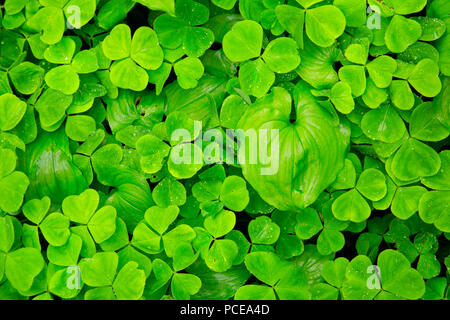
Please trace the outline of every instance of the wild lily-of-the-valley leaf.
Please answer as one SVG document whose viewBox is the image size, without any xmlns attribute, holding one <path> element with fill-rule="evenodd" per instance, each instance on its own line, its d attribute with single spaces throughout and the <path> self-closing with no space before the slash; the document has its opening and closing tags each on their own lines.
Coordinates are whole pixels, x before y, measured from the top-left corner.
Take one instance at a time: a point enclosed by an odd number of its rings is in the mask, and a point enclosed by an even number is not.
<svg viewBox="0 0 450 320">
<path fill-rule="evenodd" d="M 450 8 L 448 0 L 101 0 L 4 0 L 0 6 L 0 300 L 260 300 L 449 300 L 450 180 Z"/>
</svg>

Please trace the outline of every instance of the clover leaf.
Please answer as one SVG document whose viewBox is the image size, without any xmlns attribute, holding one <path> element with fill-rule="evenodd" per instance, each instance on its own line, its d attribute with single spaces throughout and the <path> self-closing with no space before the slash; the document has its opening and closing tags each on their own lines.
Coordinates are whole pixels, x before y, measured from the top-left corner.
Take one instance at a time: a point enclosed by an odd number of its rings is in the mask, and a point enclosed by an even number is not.
<svg viewBox="0 0 450 320">
<path fill-rule="evenodd" d="M 411 45 L 415 43 L 421 37 L 422 33 L 422 29 L 419 23 L 411 19 L 406 18 L 400 15 L 394 15 L 390 22 L 388 27 L 386 31 L 385 38 L 386 45 L 391 52 L 397 53 L 401 52 L 405 50 Z"/>
<path fill-rule="evenodd" d="M 142 27 L 135 31 L 133 37 L 131 37 L 131 31 L 129 27 L 123 23 L 114 27 L 109 35 L 104 40 L 102 44 L 103 51 L 106 57 L 114 61 L 111 67 L 110 75 L 112 83 L 118 87 L 137 91 L 141 91 L 145 89 L 148 83 L 148 73 L 144 70 L 156 70 L 162 65 L 164 55 L 159 43 L 155 31 L 148 27 Z"/>
<path fill-rule="evenodd" d="M 242 62 L 259 56 L 261 51 L 263 36 L 263 30 L 259 24 L 250 20 L 244 20 L 236 23 L 228 33 L 226 33 L 223 39 L 223 49 L 227 57 L 233 62 Z"/>
<path fill-rule="evenodd" d="M 335 39 L 339 37 L 344 31 L 346 23 L 345 17 L 341 10 L 337 7 L 332 5 L 326 5 L 306 10 L 305 23 L 306 33 L 311 41 L 317 45 L 323 47 L 328 47 L 334 43 Z"/>
<path fill-rule="evenodd" d="M 272 244 L 277 241 L 280 234 L 280 229 L 278 225 L 272 222 L 270 218 L 266 217 L 260 217 L 251 221 L 249 225 L 249 235 L 252 243 L 257 244 Z"/>
</svg>

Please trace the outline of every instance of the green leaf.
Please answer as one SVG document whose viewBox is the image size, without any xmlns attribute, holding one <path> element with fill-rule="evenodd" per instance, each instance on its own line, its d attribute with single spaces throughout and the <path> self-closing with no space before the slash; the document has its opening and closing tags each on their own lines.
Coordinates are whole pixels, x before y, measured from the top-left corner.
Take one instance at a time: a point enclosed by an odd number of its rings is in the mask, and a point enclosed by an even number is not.
<svg viewBox="0 0 450 320">
<path fill-rule="evenodd" d="M 420 198 L 419 207 L 419 215 L 422 220 L 426 223 L 433 223 L 436 228 L 441 231 L 446 232 L 450 232 L 450 222 L 449 224 L 450 211 L 449 207 L 450 193 L 449 191 L 432 191 L 426 193 Z"/>
<path fill-rule="evenodd" d="M 328 47 L 332 45 L 339 36 L 341 36 L 345 29 L 346 21 L 344 14 L 336 6 L 330 5 L 326 5 L 314 8 L 313 8 L 306 11 L 305 23 L 306 25 L 306 33 L 311 41 L 317 45 L 323 47 Z"/>
<path fill-rule="evenodd" d="M 345 272 L 345 279 L 343 283 L 341 291 L 342 295 L 345 300 L 372 300 L 379 292 L 379 279 L 379 275 L 374 267 L 371 267 L 373 264 L 367 256 L 359 255 L 350 261 Z"/>
<path fill-rule="evenodd" d="M 137 65 L 131 58 L 126 58 L 126 59 L 114 62 L 111 68 L 111 73 L 110 75 L 112 83 L 119 88 L 128 89 L 135 91 L 144 91 L 148 84 L 148 75 L 146 71 L 142 68 Z"/>
<path fill-rule="evenodd" d="M 407 81 L 403 80 L 393 80 L 390 87 L 390 92 L 392 103 L 398 108 L 402 110 L 409 110 L 413 108 L 415 100 L 414 101 L 414 96 Z"/>
<path fill-rule="evenodd" d="M 378 258 L 378 265 L 380 269 L 381 282 L 383 289 L 392 293 L 408 299 L 417 299 L 423 296 L 425 292 L 425 284 L 422 277 L 417 270 L 411 268 L 409 261 L 400 253 L 396 251 L 388 249 L 381 252 Z"/>
<path fill-rule="evenodd" d="M 87 225 L 90 232 L 92 236 L 96 243 L 101 243 L 107 240 L 113 235 L 116 230 L 116 220 L 117 214 L 116 209 L 112 206 L 104 206 L 95 213 L 90 220 Z"/>
<path fill-rule="evenodd" d="M 199 59 L 191 57 L 187 57 L 179 61 L 174 64 L 174 71 L 177 76 L 177 80 L 180 86 L 184 89 L 189 89 L 194 88 L 198 85 L 198 81 L 204 73 L 204 69 L 203 65 Z"/>
<path fill-rule="evenodd" d="M 138 268 L 139 266 L 137 262 L 131 261 L 121 268 L 116 277 L 112 285 L 114 293 L 118 300 L 137 300 L 142 297 L 144 290 L 146 279 L 144 271 Z"/>
<path fill-rule="evenodd" d="M 346 25 L 350 27 L 359 27 L 366 24 L 366 1 L 362 0 L 334 0 L 333 4 L 340 9 L 343 13 L 345 17 L 346 21 Z"/>
<path fill-rule="evenodd" d="M 361 195 L 356 189 L 351 189 L 353 190 L 348 191 L 340 196 L 333 202 L 332 209 L 334 216 L 338 219 L 344 221 L 361 222 L 367 219 L 370 215 L 371 210 L 367 203 Z"/>
<path fill-rule="evenodd" d="M 432 176 L 426 177 L 421 178 L 422 183 L 429 188 L 437 190 L 450 190 L 450 151 L 446 150 L 442 150 L 439 154 L 441 161 L 441 167 L 438 173 Z"/>
<path fill-rule="evenodd" d="M 392 172 L 398 179 L 407 181 L 416 179 L 420 177 L 433 176 L 439 171 L 441 164 L 439 156 L 433 148 L 413 138 L 409 138 L 400 148 L 395 154 L 392 161 L 391 168 Z"/>
<path fill-rule="evenodd" d="M 49 197 L 46 196 L 41 199 L 33 199 L 26 202 L 23 207 L 22 210 L 26 218 L 32 222 L 36 224 L 38 224 L 43 220 L 49 209 L 50 209 L 51 201 Z"/>
<path fill-rule="evenodd" d="M 249 20 L 240 21 L 233 25 L 232 29 L 226 33 L 223 39 L 223 49 L 227 57 L 233 62 L 240 62 L 258 57 L 261 51 L 263 35 L 263 29 L 257 22 Z"/>
<path fill-rule="evenodd" d="M 201 25 L 207 22 L 209 17 L 209 9 L 204 5 L 198 2 L 190 0 L 180 0 L 175 3 L 175 14 L 177 18 L 181 20 L 185 23 L 191 26 Z"/>
<path fill-rule="evenodd" d="M 76 297 L 79 293 L 81 288 L 81 281 L 76 279 L 79 271 L 76 267 L 69 267 L 57 271 L 50 277 L 48 287 L 49 292 L 60 297 L 64 299 L 70 299 Z M 78 284 L 80 287 L 76 288 Z"/>
<path fill-rule="evenodd" d="M 22 248 L 8 254 L 5 265 L 5 273 L 7 278 L 11 283 L 14 288 L 20 291 L 25 291 L 31 288 L 34 280 L 41 272 L 46 264 L 39 250 L 34 248 Z"/>
<path fill-rule="evenodd" d="M 298 45 L 293 39 L 284 37 L 280 37 L 271 41 L 265 49 L 262 55 L 263 59 L 271 70 L 278 73 L 285 73 L 289 72 L 293 70 L 299 65 L 300 61 L 300 57 L 298 51 Z"/>
<path fill-rule="evenodd" d="M 424 295 L 422 298 L 425 300 L 440 300 L 444 299 L 445 290 L 447 286 L 447 281 L 445 278 L 441 277 L 438 277 L 431 279 L 426 282 L 426 290 Z"/>
<path fill-rule="evenodd" d="M 418 261 L 417 266 L 417 270 L 422 275 L 424 279 L 430 279 L 435 277 L 439 275 L 441 268 L 440 262 L 439 262 L 434 254 L 427 253 L 425 254 L 421 254 Z"/>
<path fill-rule="evenodd" d="M 214 4 L 219 7 L 226 10 L 231 10 L 234 6 L 237 1 L 238 0 L 212 0 L 213 4 Z"/>
<path fill-rule="evenodd" d="M 65 129 L 67 136 L 71 139 L 75 141 L 85 141 L 96 129 L 96 124 L 95 119 L 90 116 L 84 115 L 75 115 L 73 116 L 68 116 L 66 124 Z"/>
<path fill-rule="evenodd" d="M 150 229 L 145 223 L 141 222 L 136 227 L 133 232 L 132 245 L 137 248 L 147 253 L 154 254 L 162 252 L 161 241 L 161 236 L 155 232 Z"/>
<path fill-rule="evenodd" d="M 83 257 L 92 257 L 96 252 L 96 248 L 95 243 L 92 238 L 86 226 L 74 226 L 76 227 L 71 227 L 71 232 L 76 235 L 78 235 L 81 239 L 81 250 L 79 254 Z"/>
<path fill-rule="evenodd" d="M 64 214 L 69 217 L 71 221 L 82 224 L 88 224 L 89 221 L 94 214 L 98 206 L 99 202 L 99 195 L 97 191 L 93 189 L 88 189 L 77 195 L 73 195 L 65 198 L 62 204 L 62 209 Z"/>
<path fill-rule="evenodd" d="M 102 43 L 102 48 L 105 55 L 108 59 L 113 60 L 118 60 L 126 58 L 130 56 L 131 50 L 131 30 L 127 25 L 123 24 L 119 24 L 113 28 L 108 36 L 104 40 Z"/>
<path fill-rule="evenodd" d="M 61 246 L 57 246 L 49 245 L 47 249 L 47 257 L 50 262 L 56 265 L 61 266 L 70 266 L 77 265 L 78 261 L 83 245 L 83 241 L 81 237 L 74 233 L 71 233 L 69 237 L 65 244 Z"/>
<path fill-rule="evenodd" d="M 73 67 L 68 65 L 59 66 L 52 69 L 46 73 L 45 77 L 45 81 L 48 86 L 52 89 L 59 91 L 66 95 L 71 95 L 75 93 L 78 89 L 80 84 L 80 80 L 78 75 L 75 71 Z"/>
<path fill-rule="evenodd" d="M 214 41 L 214 33 L 209 29 L 201 27 L 186 27 L 184 33 L 183 43 L 182 48 L 184 52 L 187 56 L 196 58 L 202 56 L 208 48 L 210 48 Z"/>
<path fill-rule="evenodd" d="M 10 93 L 6 93 L 0 96 L 0 130 L 4 131 L 8 131 L 16 127 L 19 123 L 23 117 L 26 111 L 27 105 L 26 103 L 22 101 L 14 95 Z"/>
<path fill-rule="evenodd" d="M 166 208 L 161 208 L 157 206 L 154 206 L 148 209 L 145 214 L 145 219 L 148 224 L 157 232 L 161 235 L 165 233 L 168 229 L 170 225 L 174 222 L 177 217 L 179 212 L 179 208 L 175 205 L 171 205 Z"/>
<path fill-rule="evenodd" d="M 363 65 L 366 63 L 368 55 L 368 49 L 365 45 L 357 43 L 353 44 L 351 44 L 346 48 L 345 52 L 345 56 L 350 62 Z"/>
<path fill-rule="evenodd" d="M 407 219 L 411 217 L 415 213 L 418 211 L 420 197 L 428 191 L 424 187 L 418 186 L 413 186 L 411 187 L 399 187 L 396 192 L 392 202 L 391 210 L 394 215 L 401 219 Z"/>
<path fill-rule="evenodd" d="M 68 239 L 70 235 L 70 229 L 69 231 L 70 222 L 69 218 L 60 213 L 56 212 L 47 216 L 42 222 L 39 226 L 42 233 L 44 237 L 50 245 L 56 246 L 60 246 L 65 244 Z"/>
<path fill-rule="evenodd" d="M 201 280 L 197 276 L 190 274 L 177 273 L 173 275 L 171 287 L 171 292 L 175 299 L 180 300 L 186 300 L 199 291 L 201 287 Z"/>
<path fill-rule="evenodd" d="M 263 282 L 268 285 L 273 286 L 285 275 L 286 269 L 290 266 L 287 263 L 274 253 L 261 251 L 262 252 L 253 252 L 247 255 L 245 259 L 245 265 L 250 272 L 259 280 Z"/>
<path fill-rule="evenodd" d="M 233 240 L 225 239 L 221 239 L 219 240 L 215 240 L 212 245 L 209 249 L 205 257 L 205 261 L 208 267 L 215 272 L 224 272 L 231 268 L 234 262 L 237 257 L 239 252 L 239 248 Z"/>
<path fill-rule="evenodd" d="M 136 143 L 136 148 L 137 152 L 141 155 L 140 164 L 142 170 L 146 173 L 152 174 L 158 172 L 163 166 L 163 161 L 168 155 L 170 151 L 170 147 L 165 143 L 161 140 L 155 136 L 151 135 L 145 135 L 139 139 Z"/>
<path fill-rule="evenodd" d="M 367 70 L 371 79 L 372 79 L 376 86 L 380 88 L 384 88 L 388 87 L 391 83 L 393 74 L 397 71 L 397 62 L 389 56 L 383 55 L 376 58 L 367 64 Z"/>
<path fill-rule="evenodd" d="M 81 276 L 84 283 L 92 287 L 96 287 L 109 286 L 113 285 L 116 272 L 118 264 L 118 255 L 114 252 L 100 252 L 95 254 L 92 258 L 80 260 L 79 266 L 81 271 Z M 133 264 L 131 266 L 135 267 Z"/>
<path fill-rule="evenodd" d="M 235 296 L 235 300 L 276 300 L 276 296 L 274 290 L 270 287 L 262 285 L 246 285 L 241 287 L 240 287 Z"/>
<path fill-rule="evenodd" d="M 408 78 L 408 81 L 418 92 L 427 97 L 433 97 L 438 95 L 441 90 L 442 86 L 441 82 L 439 78 L 439 68 L 437 64 L 433 60 L 429 59 L 423 59 L 415 66 Z"/>
<path fill-rule="evenodd" d="M 5 177 L 0 179 L 0 194 L 8 196 L 0 196 L 0 209 L 6 212 L 15 212 L 19 210 L 22 205 L 24 195 L 30 184 L 30 179 L 22 172 L 16 171 Z"/>
<path fill-rule="evenodd" d="M 7 216 L 5 217 L 0 217 L 0 251 L 4 253 L 7 253 L 13 246 L 15 238 L 15 235 L 13 222 L 11 217 Z"/>
<path fill-rule="evenodd" d="M 261 216 L 249 222 L 248 230 L 249 236 L 253 244 L 268 244 L 266 245 L 274 244 L 278 239 L 280 235 L 280 227 L 269 218 L 265 216 Z"/>
<path fill-rule="evenodd" d="M 232 94 L 225 98 L 222 105 L 220 113 L 220 118 L 221 126 L 228 128 L 235 129 L 239 120 L 244 113 L 247 108 L 247 104 L 240 96 Z"/>
<path fill-rule="evenodd" d="M 130 55 L 132 59 L 142 67 L 149 70 L 156 70 L 162 65 L 164 53 L 159 45 L 157 36 L 154 30 L 148 27 L 141 27 L 135 31 L 131 44 L 131 48 Z"/>
<path fill-rule="evenodd" d="M 202 151 L 199 146 L 194 143 L 180 143 L 175 146 L 171 149 L 168 161 L 168 169 L 172 176 L 178 179 L 187 179 L 192 177 L 202 168 L 203 164 L 203 156 Z"/>
<path fill-rule="evenodd" d="M 231 210 L 239 212 L 239 211 L 243 211 L 249 202 L 249 193 L 247 189 L 245 180 L 238 176 L 228 176 L 224 181 L 220 193 L 220 199 L 225 206 Z"/>
<path fill-rule="evenodd" d="M 403 15 L 419 12 L 424 8 L 427 2 L 426 0 L 405 0 L 407 1 L 401 0 L 392 0 L 388 1 L 390 2 L 395 12 L 395 13 Z"/>
<path fill-rule="evenodd" d="M 323 229 L 322 222 L 316 210 L 312 208 L 306 208 L 297 214 L 296 219 L 295 233 L 299 238 L 304 240 L 309 239 L 315 235 Z"/>
<path fill-rule="evenodd" d="M 170 205 L 175 205 L 179 206 L 183 205 L 186 201 L 186 191 L 184 187 L 181 183 L 174 179 L 170 177 L 166 177 L 160 182 L 158 184 L 153 191 L 153 197 L 156 204 L 161 207 L 167 207 Z"/>
<path fill-rule="evenodd" d="M 187 243 L 181 243 L 175 250 L 173 260 L 174 271 L 177 272 L 185 269 L 191 265 L 198 258 L 198 254 L 195 254 L 193 249 L 191 245 Z"/>
<path fill-rule="evenodd" d="M 129 236 L 127 228 L 125 223 L 122 219 L 117 217 L 115 222 L 116 228 L 114 234 L 106 240 L 100 243 L 99 244 L 103 251 L 116 251 L 121 248 L 122 248 L 128 244 L 129 244 Z"/>
<path fill-rule="evenodd" d="M 26 95 L 30 95 L 40 88 L 44 79 L 44 69 L 30 62 L 25 61 L 12 68 L 9 72 L 9 75 L 13 84 L 17 91 L 21 93 Z"/>
<path fill-rule="evenodd" d="M 175 1 L 173 0 L 136 0 L 136 2 L 140 3 L 152 10 L 158 10 L 166 12 L 172 15 L 176 14 L 175 13 Z"/>
<path fill-rule="evenodd" d="M 363 117 L 361 123 L 361 128 L 364 134 L 373 139 L 388 143 L 392 143 L 398 141 L 403 137 L 406 131 L 405 125 L 402 119 L 395 110 L 394 108 L 387 104 L 385 104 L 374 110 L 367 112 Z"/>
<path fill-rule="evenodd" d="M 296 0 L 302 7 L 306 9 L 314 5 L 315 4 L 316 4 L 323 1 L 324 0 Z"/>
<path fill-rule="evenodd" d="M 450 129 L 442 123 L 442 119 L 443 109 L 436 103 L 428 102 L 424 102 L 416 107 L 413 112 L 410 119 L 410 132 L 412 137 L 424 141 L 438 141 L 443 140 L 448 137 L 450 133 Z"/>
<path fill-rule="evenodd" d="M 234 213 L 230 211 L 226 210 L 221 210 L 220 212 L 214 215 L 211 215 L 205 218 L 204 222 L 204 226 L 207 231 L 215 238 L 219 238 L 224 236 L 230 232 L 234 228 L 236 221 L 236 217 Z"/>
<path fill-rule="evenodd" d="M 370 78 L 368 78 L 367 81 L 366 89 L 362 97 L 363 100 L 366 105 L 370 108 L 375 109 L 377 108 L 388 99 L 388 94 L 386 89 L 378 88 Z"/>
<path fill-rule="evenodd" d="M 349 84 L 345 82 L 340 81 L 335 83 L 331 89 L 330 96 L 331 101 L 334 105 L 336 109 L 340 112 L 344 114 L 349 114 L 354 109 L 355 105 L 352 95 L 351 88 Z"/>
<path fill-rule="evenodd" d="M 41 8 L 28 22 L 30 27 L 34 29 L 40 33 L 40 40 L 46 44 L 53 45 L 61 41 L 63 37 L 65 26 L 65 21 L 63 13 L 61 9 L 53 6 L 47 6 Z"/>
<path fill-rule="evenodd" d="M 164 235 L 163 238 L 164 248 L 166 253 L 168 257 L 173 257 L 176 248 L 180 243 L 187 242 L 191 242 L 196 236 L 195 231 L 189 226 L 185 224 L 181 224 L 176 227 Z"/>
<path fill-rule="evenodd" d="M 0 165 L 0 177 L 4 177 L 12 173 L 16 167 L 17 159 L 17 157 L 14 151 L 9 149 L 5 149 L 1 148 L 0 151 L 0 158 L 2 159 L 2 163 Z"/>
<path fill-rule="evenodd" d="M 278 21 L 288 33 L 292 35 L 293 38 L 302 49 L 303 47 L 303 34 L 304 22 L 305 16 L 304 11 L 296 7 L 289 5 L 276 5 L 275 10 L 276 16 Z"/>
<path fill-rule="evenodd" d="M 320 234 L 317 240 L 317 248 L 318 252 L 322 255 L 327 255 L 339 251 L 344 247 L 345 243 L 345 239 L 342 233 L 336 230 L 332 230 L 325 228 Z"/>
<path fill-rule="evenodd" d="M 380 171 L 374 168 L 370 168 L 363 171 L 360 176 L 357 183 L 356 187 L 359 192 L 367 198 L 373 201 L 378 201 L 385 197 L 387 191 L 386 178 L 384 174 Z"/>
<path fill-rule="evenodd" d="M 246 94 L 252 95 L 259 98 L 264 96 L 269 90 L 275 80 L 275 75 L 271 69 L 260 59 L 246 62 L 240 67 L 239 74 L 239 82 L 241 87 Z"/>
<path fill-rule="evenodd" d="M 35 107 L 39 114 L 39 118 L 42 128 L 49 128 L 56 125 L 62 121 L 66 116 L 65 112 L 73 100 L 73 96 L 69 95 L 66 95 L 59 91 L 51 89 L 46 89 L 40 97 L 35 106 Z"/>
<path fill-rule="evenodd" d="M 338 74 L 339 74 L 339 78 L 342 82 L 346 83 L 350 86 L 353 96 L 356 97 L 361 96 L 365 92 L 366 88 L 366 82 L 365 71 L 363 66 L 353 65 L 348 65 L 340 68 Z"/>
<path fill-rule="evenodd" d="M 72 66 L 77 73 L 80 74 L 85 74 L 92 73 L 98 70 L 99 68 L 98 60 L 96 55 L 94 51 L 92 50 L 83 50 L 76 54 L 72 62 Z"/>
<path fill-rule="evenodd" d="M 76 44 L 74 40 L 68 37 L 61 39 L 61 41 L 54 45 L 48 46 L 44 53 L 44 58 L 49 62 L 55 64 L 70 64 L 76 49 Z"/>
<path fill-rule="evenodd" d="M 424 41 L 433 41 L 438 39 L 445 33 L 446 27 L 445 22 L 437 18 L 428 17 L 422 16 L 419 17 L 413 17 L 413 19 L 420 23 L 422 28 L 422 35 L 419 40 Z"/>
<path fill-rule="evenodd" d="M 385 34 L 385 39 L 386 45 L 391 52 L 395 53 L 399 53 L 404 51 L 411 45 L 416 42 L 420 38 L 422 33 L 422 29 L 419 23 L 411 19 L 409 19 L 399 15 L 394 15 L 390 22 Z"/>
<path fill-rule="evenodd" d="M 343 283 L 345 279 L 346 270 L 349 262 L 346 258 L 340 257 L 333 261 L 329 261 L 325 262 L 322 268 L 321 273 L 322 277 L 324 278 L 326 282 L 337 288 L 341 288 Z"/>
</svg>

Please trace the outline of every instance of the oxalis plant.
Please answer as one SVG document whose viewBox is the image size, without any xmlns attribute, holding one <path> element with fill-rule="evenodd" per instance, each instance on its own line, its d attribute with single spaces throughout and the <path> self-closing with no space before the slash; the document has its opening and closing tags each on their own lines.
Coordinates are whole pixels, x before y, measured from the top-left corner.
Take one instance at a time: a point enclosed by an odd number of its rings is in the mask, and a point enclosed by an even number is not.
<svg viewBox="0 0 450 320">
<path fill-rule="evenodd" d="M 5 0 L 0 8 L 0 299 L 338 299 L 448 299 L 450 256 L 450 149 L 450 2 L 446 0 Z"/>
</svg>

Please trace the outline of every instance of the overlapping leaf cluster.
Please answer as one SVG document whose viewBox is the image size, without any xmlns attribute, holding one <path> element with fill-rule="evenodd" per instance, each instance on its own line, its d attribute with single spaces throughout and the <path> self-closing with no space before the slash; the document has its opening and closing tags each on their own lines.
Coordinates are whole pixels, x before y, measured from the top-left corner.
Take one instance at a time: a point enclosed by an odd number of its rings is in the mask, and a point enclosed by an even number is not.
<svg viewBox="0 0 450 320">
<path fill-rule="evenodd" d="M 450 127 L 450 1 L 441 0 L 5 0 L 0 11 L 0 299 L 448 299 L 450 259 L 450 153 L 448 146 Z M 278 171 L 268 176 L 259 173 L 267 164 L 224 163 L 224 145 L 237 152 L 236 143 L 225 129 L 280 129 L 280 161 Z M 178 163 L 170 155 L 186 152 L 204 155 L 200 162 Z M 204 133 L 213 128 L 225 133 L 218 139 L 207 139 Z M 172 135 L 179 127 L 190 133 L 190 139 Z"/>
</svg>

